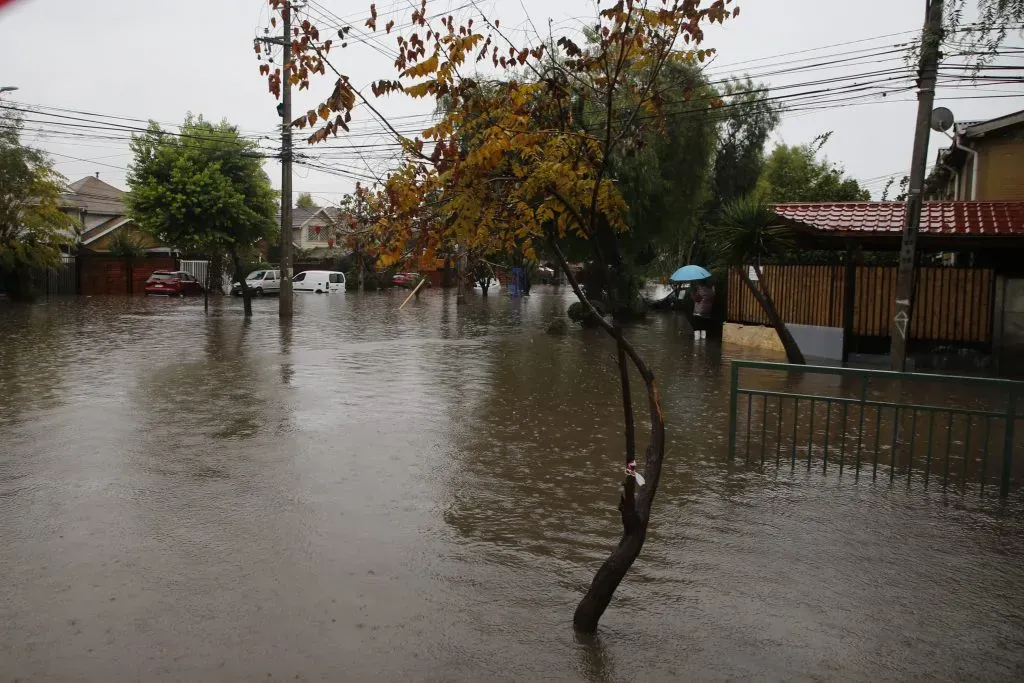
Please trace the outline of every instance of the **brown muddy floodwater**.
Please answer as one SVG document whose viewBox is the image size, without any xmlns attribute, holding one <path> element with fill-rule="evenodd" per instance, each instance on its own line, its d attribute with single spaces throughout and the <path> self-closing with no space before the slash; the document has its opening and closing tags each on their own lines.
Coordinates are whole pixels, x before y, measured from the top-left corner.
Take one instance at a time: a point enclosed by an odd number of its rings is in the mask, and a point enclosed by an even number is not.
<svg viewBox="0 0 1024 683">
<path fill-rule="evenodd" d="M 727 462 L 728 360 L 737 352 L 693 340 L 677 317 L 662 316 L 631 332 L 660 377 L 669 429 L 669 449 L 649 540 L 591 642 L 575 639 L 569 623 L 574 605 L 616 537 L 621 441 L 613 348 L 600 333 L 576 330 L 557 338 L 544 331 L 566 305 L 565 291 L 540 290 L 527 300 L 479 296 L 459 311 L 451 294 L 434 290 L 399 313 L 400 293 L 300 297 L 293 331 L 280 330 L 274 300 L 257 300 L 252 323 L 244 324 L 237 299 L 217 302 L 205 318 L 201 301 L 106 298 L 56 300 L 24 308 L 0 306 L 0 681 L 320 681 L 1021 680 L 1024 675 L 1024 517 L 1018 501 L 1010 504 L 801 469 L 768 474 Z"/>
</svg>

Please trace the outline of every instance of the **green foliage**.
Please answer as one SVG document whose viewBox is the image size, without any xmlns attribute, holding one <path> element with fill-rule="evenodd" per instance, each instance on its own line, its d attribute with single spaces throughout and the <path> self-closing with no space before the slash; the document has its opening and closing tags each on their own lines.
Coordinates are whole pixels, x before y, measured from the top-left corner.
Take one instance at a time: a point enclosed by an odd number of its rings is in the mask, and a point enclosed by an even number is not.
<svg viewBox="0 0 1024 683">
<path fill-rule="evenodd" d="M 113 255 L 124 258 L 139 258 L 145 255 L 146 251 L 140 240 L 131 235 L 130 231 L 124 230 L 118 230 L 110 242 L 108 252 Z"/>
<path fill-rule="evenodd" d="M 817 146 L 810 144 L 788 146 L 780 143 L 772 152 L 765 163 L 756 190 L 757 196 L 766 203 L 870 201 L 870 192 L 860 187 L 856 180 L 845 176 L 843 169 L 825 159 L 817 160 Z"/>
<path fill-rule="evenodd" d="M 137 225 L 163 243 L 186 249 L 220 248 L 234 252 L 263 240 L 272 240 L 276 233 L 276 195 L 262 166 L 262 157 L 255 142 L 242 139 L 235 128 L 225 121 L 214 124 L 189 114 L 176 136 L 164 131 L 153 121 L 145 133 L 133 136 L 131 144 L 134 160 L 129 170 L 127 202 L 129 213 Z"/>
<path fill-rule="evenodd" d="M 749 196 L 734 201 L 724 207 L 718 222 L 711 230 L 710 238 L 715 246 L 715 266 L 720 267 L 743 266 L 750 264 L 758 264 L 767 259 L 785 254 L 794 248 L 792 232 L 772 210 L 768 204 L 753 196 Z"/>
<path fill-rule="evenodd" d="M 60 197 L 64 189 L 64 178 L 53 169 L 51 163 L 42 152 L 22 145 L 20 141 L 22 120 L 6 110 L 0 118 L 0 275 L 5 283 L 5 287 L 12 296 L 28 298 L 30 294 L 25 285 L 28 281 L 28 273 L 33 269 L 56 266 L 61 263 L 61 248 L 74 244 L 78 223 L 60 209 Z"/>
<path fill-rule="evenodd" d="M 615 154 L 612 172 L 629 207 L 627 221 L 630 231 L 620 237 L 623 254 L 631 267 L 638 272 L 659 273 L 679 266 L 700 225 L 700 210 L 709 197 L 710 170 L 718 137 L 719 111 L 704 106 L 703 102 L 715 95 L 700 69 L 691 64 L 668 64 L 659 78 L 658 89 L 674 108 L 686 107 L 686 115 L 668 119 L 665 126 L 651 127 L 645 131 L 640 147 Z M 699 104 L 685 105 L 687 99 L 696 100 Z"/>
<path fill-rule="evenodd" d="M 956 50 L 972 57 L 969 62 L 977 69 L 983 67 L 996 57 L 1001 46 L 1013 32 L 1021 33 L 1021 26 L 1024 22 L 1024 0 L 977 0 L 976 5 L 977 16 L 965 22 L 965 11 L 970 3 L 966 0 L 947 0 L 945 4 L 944 31 L 944 39 L 955 41 Z"/>
<path fill-rule="evenodd" d="M 680 251 L 666 270 L 670 270 L 684 263 L 709 263 L 716 248 L 707 234 L 709 227 L 717 223 L 724 207 L 731 202 L 754 193 L 764 165 L 765 148 L 769 138 L 780 122 L 780 107 L 770 100 L 767 87 L 747 79 L 730 81 L 723 89 L 723 95 L 727 98 L 728 108 L 717 113 L 718 129 L 708 181 L 706 200 L 702 206 L 700 223 L 688 245 L 685 253 Z"/>
<path fill-rule="evenodd" d="M 320 208 L 320 206 L 313 198 L 311 194 L 307 192 L 308 193 L 300 193 L 296 201 L 296 207 L 306 209 L 313 209 Z"/>
<path fill-rule="evenodd" d="M 736 80 L 726 85 L 724 95 L 729 98 L 730 106 L 721 124 L 711 179 L 711 202 L 706 212 L 709 222 L 713 222 L 724 206 L 753 192 L 761 175 L 764 162 L 764 149 L 771 134 L 780 123 L 780 107 L 768 99 L 769 94 L 765 86 L 748 80 L 742 81 Z"/>
</svg>

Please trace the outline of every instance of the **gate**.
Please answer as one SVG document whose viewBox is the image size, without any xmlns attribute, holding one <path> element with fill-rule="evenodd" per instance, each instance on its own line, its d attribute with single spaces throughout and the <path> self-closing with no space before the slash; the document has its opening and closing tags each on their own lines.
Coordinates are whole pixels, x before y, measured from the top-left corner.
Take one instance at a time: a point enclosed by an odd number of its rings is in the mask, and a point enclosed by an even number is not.
<svg viewBox="0 0 1024 683">
<path fill-rule="evenodd" d="M 67 295 L 73 295 L 77 293 L 77 273 L 76 258 L 69 255 L 61 254 L 62 262 L 60 266 L 33 272 L 33 285 L 37 292 L 46 296 Z"/>
<path fill-rule="evenodd" d="M 182 260 L 180 263 L 180 270 L 188 273 L 192 276 L 205 287 L 208 285 L 207 279 L 209 271 L 209 261 L 205 260 Z"/>
<path fill-rule="evenodd" d="M 880 473 L 891 481 L 905 477 L 908 487 L 915 478 L 927 488 L 933 479 L 940 479 L 943 489 L 953 484 L 965 492 L 969 482 L 978 485 L 981 493 L 997 483 L 1003 497 L 1022 483 L 1024 446 L 1019 440 L 1017 405 L 1024 396 L 1024 382 L 994 379 L 733 360 L 731 374 L 729 441 L 730 458 L 742 454 L 747 462 L 757 461 L 762 467 L 804 464 L 809 471 L 817 463 L 825 473 L 831 467 L 853 470 L 856 478 L 869 471 L 874 481 Z M 746 386 L 740 381 L 754 376 L 759 380 Z"/>
</svg>

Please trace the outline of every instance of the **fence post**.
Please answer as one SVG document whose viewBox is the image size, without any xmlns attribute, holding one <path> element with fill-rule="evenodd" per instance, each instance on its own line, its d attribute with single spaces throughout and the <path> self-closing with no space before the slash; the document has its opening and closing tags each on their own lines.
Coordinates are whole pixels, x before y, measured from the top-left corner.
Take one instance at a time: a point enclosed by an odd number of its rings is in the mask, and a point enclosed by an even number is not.
<svg viewBox="0 0 1024 683">
<path fill-rule="evenodd" d="M 843 305 L 843 346 L 841 354 L 842 363 L 847 364 L 852 344 L 854 323 L 856 280 L 856 269 L 853 250 L 848 246 L 846 251 L 844 296 Z"/>
<path fill-rule="evenodd" d="M 1015 389 L 1011 388 L 1008 393 L 1008 402 L 1005 420 L 1003 463 L 1001 479 L 1000 495 L 1005 498 L 1009 495 L 1012 470 L 1013 446 L 1016 415 L 1016 393 Z"/>
<path fill-rule="evenodd" d="M 733 360 L 731 367 L 730 400 L 729 427 L 729 457 L 734 459 L 735 455 L 736 434 L 737 426 L 738 392 L 739 365 Z"/>
</svg>

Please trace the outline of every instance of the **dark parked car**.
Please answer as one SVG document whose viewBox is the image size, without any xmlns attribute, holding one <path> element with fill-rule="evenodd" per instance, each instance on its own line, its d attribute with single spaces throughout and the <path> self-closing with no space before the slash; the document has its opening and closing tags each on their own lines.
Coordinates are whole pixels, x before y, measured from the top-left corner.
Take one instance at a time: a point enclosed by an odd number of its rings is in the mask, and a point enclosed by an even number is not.
<svg viewBox="0 0 1024 683">
<path fill-rule="evenodd" d="M 182 271 L 176 271 L 156 270 L 148 279 L 145 286 L 145 295 L 183 296 L 203 294 L 204 287 L 189 273 Z"/>
</svg>

